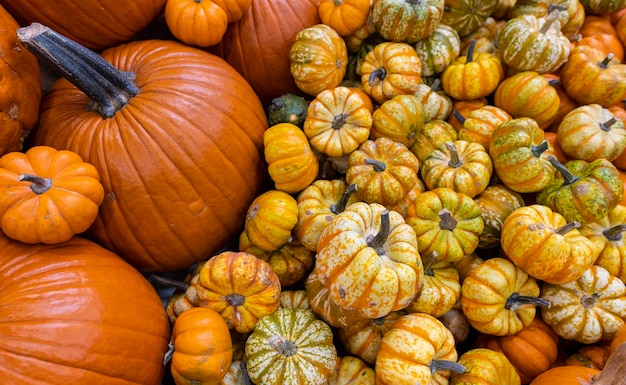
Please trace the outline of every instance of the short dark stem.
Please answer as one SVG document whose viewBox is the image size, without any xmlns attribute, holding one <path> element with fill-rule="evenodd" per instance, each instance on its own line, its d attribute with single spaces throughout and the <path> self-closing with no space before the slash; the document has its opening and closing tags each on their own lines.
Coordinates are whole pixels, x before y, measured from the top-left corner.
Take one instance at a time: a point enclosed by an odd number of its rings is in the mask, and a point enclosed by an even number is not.
<svg viewBox="0 0 626 385">
<path fill-rule="evenodd" d="M 517 293 L 513 293 L 507 300 L 505 304 L 505 309 L 513 311 L 524 305 L 534 305 L 543 306 L 549 308 L 551 304 L 548 300 L 538 297 L 526 296 L 522 296 Z"/>
<path fill-rule="evenodd" d="M 389 235 L 390 229 L 389 211 L 385 210 L 381 212 L 380 220 L 381 224 L 380 229 L 376 235 L 372 235 L 368 237 L 367 242 L 368 246 L 374 248 L 379 255 L 384 255 L 384 245 Z"/>
<path fill-rule="evenodd" d="M 132 98 L 140 92 L 134 81 L 134 74 L 124 72 L 115 67 L 98 54 L 86 48 L 49 28 L 38 23 L 33 23 L 29 26 L 17 29 L 17 36 L 27 49 L 59 75 L 67 79 L 90 98 L 95 103 L 95 107 L 103 118 L 110 118 Z"/>
<path fill-rule="evenodd" d="M 603 69 L 607 69 L 609 66 L 610 61 L 614 58 L 614 54 L 613 53 L 609 53 L 602 61 L 597 63 L 599 67 L 600 67 Z"/>
<path fill-rule="evenodd" d="M 236 293 L 228 294 L 225 298 L 227 303 L 231 306 L 241 306 L 243 305 L 245 301 L 245 297 L 241 295 Z"/>
<path fill-rule="evenodd" d="M 532 145 L 531 150 L 531 151 L 535 157 L 538 157 L 549 148 L 549 143 L 545 140 L 538 145 Z"/>
<path fill-rule="evenodd" d="M 466 119 L 457 109 L 453 110 L 453 114 L 456 119 L 463 125 Z"/>
<path fill-rule="evenodd" d="M 626 231 L 626 224 L 619 224 L 617 225 L 612 227 L 608 229 L 603 231 L 603 234 L 609 241 L 614 242 L 621 241 L 623 236 L 623 232 Z"/>
<path fill-rule="evenodd" d="M 579 178 L 573 174 L 561 163 L 557 160 L 555 156 L 551 155 L 547 157 L 547 158 L 550 163 L 554 166 L 564 179 L 564 185 L 568 185 L 573 183 L 579 180 Z"/>
<path fill-rule="evenodd" d="M 432 252 L 422 259 L 424 272 L 425 275 L 434 276 L 433 269 L 433 267 L 437 261 L 439 257 L 439 255 L 437 251 L 432 251 Z"/>
<path fill-rule="evenodd" d="M 562 84 L 560 80 L 561 79 L 550 79 L 549 81 L 548 79 L 548 84 L 553 87 L 559 86 L 563 85 Z"/>
<path fill-rule="evenodd" d="M 612 125 L 618 122 L 616 117 L 612 117 L 612 118 L 605 122 L 604 123 L 600 123 L 600 127 L 602 130 L 607 132 L 610 131 Z"/>
<path fill-rule="evenodd" d="M 21 174 L 17 180 L 20 181 L 30 182 L 31 183 L 30 187 L 33 192 L 37 194 L 42 194 L 49 190 L 52 186 L 52 178 L 44 178 L 36 175 L 28 174 Z"/>
<path fill-rule="evenodd" d="M 593 294 L 589 295 L 583 295 L 581 298 L 580 302 L 582 306 L 586 309 L 589 309 L 594 307 L 597 303 L 600 296 L 597 292 Z"/>
<path fill-rule="evenodd" d="M 338 214 L 344 211 L 350 198 L 354 192 L 358 189 L 356 184 L 352 184 L 347 186 L 343 193 L 341 198 L 336 204 L 332 204 L 330 207 L 331 213 Z"/>
<path fill-rule="evenodd" d="M 296 354 L 298 349 L 296 344 L 292 341 L 288 340 L 284 337 L 280 335 L 273 335 L 269 337 L 269 345 L 277 351 L 278 353 L 288 357 L 292 356 Z"/>
<path fill-rule="evenodd" d="M 450 159 L 448 163 L 449 166 L 453 168 L 457 168 L 463 165 L 463 162 L 460 160 L 457 147 L 456 146 L 453 142 L 445 142 L 444 145 L 448 151 Z"/>
<path fill-rule="evenodd" d="M 368 81 L 370 86 L 374 85 L 378 80 L 383 80 L 386 76 L 386 70 L 384 67 L 380 67 L 373 71 L 372 72 L 369 77 Z"/>
<path fill-rule="evenodd" d="M 566 224 L 558 228 L 553 230 L 553 233 L 561 235 L 565 235 L 568 232 L 576 228 L 580 228 L 581 224 L 577 221 L 573 221 Z"/>
<path fill-rule="evenodd" d="M 386 170 L 386 165 L 384 162 L 374 159 L 368 158 L 364 160 L 365 164 L 372 165 L 375 172 L 382 172 Z"/>
<path fill-rule="evenodd" d="M 348 114 L 341 114 L 336 116 L 335 116 L 331 125 L 331 127 L 335 130 L 340 130 L 346 123 L 348 118 Z"/>
<path fill-rule="evenodd" d="M 468 47 L 467 53 L 466 56 L 466 63 L 469 63 L 473 61 L 473 55 L 476 44 L 476 40 L 474 39 L 472 39 Z"/>
<path fill-rule="evenodd" d="M 429 364 L 429 366 L 431 373 L 436 373 L 434 372 L 445 370 L 461 374 L 466 371 L 466 367 L 459 363 L 454 361 L 444 360 L 432 360 Z"/>
<path fill-rule="evenodd" d="M 248 374 L 246 362 L 242 360 L 243 361 L 239 361 L 239 366 L 242 373 L 244 383 L 242 384 L 245 385 L 254 385 Z"/>
<path fill-rule="evenodd" d="M 185 291 L 189 288 L 189 284 L 185 282 L 164 277 L 163 277 L 153 273 L 149 275 L 148 280 L 153 283 L 155 283 L 161 286 L 168 287 L 172 287 L 177 288 L 183 291 Z"/>
<path fill-rule="evenodd" d="M 438 214 L 440 218 L 440 220 L 439 225 L 441 229 L 446 230 L 450 230 L 450 231 L 454 230 L 457 224 L 457 221 L 452 214 L 448 209 L 444 208 L 444 209 L 440 210 Z"/>
</svg>

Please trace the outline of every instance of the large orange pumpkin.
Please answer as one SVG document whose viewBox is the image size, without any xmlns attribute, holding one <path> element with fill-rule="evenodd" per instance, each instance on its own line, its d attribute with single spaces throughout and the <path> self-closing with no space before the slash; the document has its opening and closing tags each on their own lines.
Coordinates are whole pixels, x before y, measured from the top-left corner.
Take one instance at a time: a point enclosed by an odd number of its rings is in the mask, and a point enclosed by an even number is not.
<svg viewBox="0 0 626 385">
<path fill-rule="evenodd" d="M 164 355 L 168 349 L 170 333 L 168 320 L 159 297 L 154 289 L 137 270 L 116 255 L 89 241 L 76 237 L 57 245 L 29 245 L 11 240 L 0 233 L 0 336 L 0 381 L 5 384 L 18 385 L 46 384 L 51 385 L 81 384 L 98 385 L 159 385 L 165 373 Z"/>
<path fill-rule="evenodd" d="M 259 97 L 264 106 L 270 105 L 272 99 L 287 93 L 300 93 L 290 73 L 289 51 L 295 40 L 296 34 L 304 29 L 320 23 L 318 12 L 319 0 L 252 0 L 251 5 L 246 14 L 238 22 L 230 24 L 220 43 L 208 49 L 223 58 L 237 70 L 251 85 Z"/>
<path fill-rule="evenodd" d="M 0 24 L 2 28 L 0 32 L 0 77 L 1 81 L 0 86 L 0 156 L 12 151 L 17 151 L 21 149 L 23 140 L 37 122 L 41 93 L 41 81 L 38 61 L 31 53 L 24 49 L 22 45 L 18 40 L 14 32 L 19 25 L 6 10 L 0 6 Z"/>
<path fill-rule="evenodd" d="M 89 237 L 127 259 L 137 268 L 148 271 L 180 270 L 215 253 L 240 230 L 248 207 L 267 179 L 263 164 L 261 149 L 267 122 L 264 110 L 249 84 L 224 61 L 204 51 L 172 41 L 144 40 L 118 46 L 101 53 L 110 65 L 97 55 L 91 56 L 98 64 L 77 64 L 71 70 L 77 79 L 92 84 L 85 89 L 89 96 L 65 79 L 60 79 L 52 86 L 42 102 L 40 120 L 33 137 L 33 143 L 74 151 L 98 169 L 105 191 L 105 198 L 95 222 L 88 231 Z M 18 31 L 22 39 L 34 38 L 27 45 L 32 51 L 39 37 L 28 36 L 31 30 L 27 27 Z M 61 56 L 64 49 L 57 47 L 43 47 L 46 52 Z M 71 52 L 73 64 L 87 60 Z M 88 69 L 94 73 L 88 75 L 81 71 Z"/>
<path fill-rule="evenodd" d="M 56 0 L 53 7 L 47 0 L 39 0 L 24 2 L 20 0 L 1 0 L 0 4 L 22 25 L 39 22 L 54 29 L 91 49 L 100 50 L 127 41 L 147 26 L 160 15 L 164 9 L 166 0 L 142 0 L 130 1 L 108 0 L 85 1 L 71 0 Z"/>
</svg>

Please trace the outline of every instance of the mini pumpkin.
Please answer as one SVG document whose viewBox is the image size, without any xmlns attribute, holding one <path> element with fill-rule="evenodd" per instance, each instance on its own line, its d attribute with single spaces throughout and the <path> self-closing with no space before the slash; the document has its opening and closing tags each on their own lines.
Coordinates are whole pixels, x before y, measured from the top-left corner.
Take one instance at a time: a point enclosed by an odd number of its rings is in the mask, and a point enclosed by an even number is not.
<svg viewBox="0 0 626 385">
<path fill-rule="evenodd" d="M 456 58 L 460 52 L 460 38 L 457 30 L 448 24 L 441 23 L 426 37 L 416 42 L 414 46 L 422 64 L 422 76 L 433 76 L 442 73 Z"/>
<path fill-rule="evenodd" d="M 505 219 L 516 209 L 525 205 L 522 197 L 520 194 L 505 186 L 500 184 L 490 184 L 486 189 L 473 199 L 478 203 L 484 223 L 484 229 L 480 236 L 478 248 L 484 249 L 493 247 L 500 246 L 500 238 L 502 225 Z"/>
<path fill-rule="evenodd" d="M 375 371 L 359 358 L 351 356 L 345 356 L 338 359 L 338 365 L 329 377 L 328 385 L 375 385 Z"/>
<path fill-rule="evenodd" d="M 418 97 L 411 95 L 398 95 L 384 102 L 376 109 L 372 115 L 373 122 L 370 134 L 370 138 L 374 140 L 385 137 L 409 147 L 415 143 L 416 132 L 425 124 L 426 116 L 423 105 Z"/>
<path fill-rule="evenodd" d="M 410 148 L 411 152 L 416 155 L 421 165 L 423 163 L 431 152 L 441 147 L 446 142 L 452 142 L 458 140 L 458 134 L 452 125 L 444 120 L 433 120 L 425 123 L 417 132 L 415 138 L 415 143 Z"/>
<path fill-rule="evenodd" d="M 453 372 L 451 375 L 450 385 L 472 385 L 480 383 L 482 385 L 521 385 L 521 380 L 515 369 L 504 354 L 500 352 L 485 348 L 473 348 L 463 353 L 459 358 L 457 362 L 462 365 L 466 370 L 462 373 Z"/>
<path fill-rule="evenodd" d="M 419 99 L 423 106 L 425 114 L 425 122 L 429 122 L 435 120 L 446 120 L 452 110 L 452 100 L 441 87 L 441 81 L 436 77 L 431 83 L 427 84 L 424 83 L 419 85 L 417 89 L 413 94 L 415 96 Z"/>
<path fill-rule="evenodd" d="M 255 198 L 249 207 L 246 215 L 245 226 L 245 231 L 252 244 L 266 251 L 274 251 L 289 241 L 292 236 L 291 234 L 298 221 L 298 209 L 296 199 L 287 193 L 279 190 L 268 190 Z"/>
<path fill-rule="evenodd" d="M 502 124 L 513 119 L 509 112 L 499 107 L 490 105 L 486 105 L 475 109 L 464 116 L 456 110 L 452 112 L 462 125 L 458 130 L 458 135 L 459 139 L 467 141 L 476 142 L 484 147 L 488 151 L 493 131 Z"/>
<path fill-rule="evenodd" d="M 601 266 L 608 270 L 610 274 L 617 277 L 626 283 L 626 244 L 624 244 L 623 236 L 626 229 L 626 207 L 620 204 L 608 212 L 608 215 L 596 221 L 583 224 L 579 229 L 582 234 L 594 242 L 601 251 L 594 264 Z"/>
<path fill-rule="evenodd" d="M 25 243 L 44 243 L 53 244 L 65 241 L 89 228 L 95 220 L 104 197 L 104 189 L 100 181 L 99 173 L 93 165 L 84 161 L 77 153 L 67 150 L 60 150 L 47 146 L 35 146 L 24 152 L 10 152 L 0 157 L 0 227 L 7 236 Z"/>
<path fill-rule="evenodd" d="M 176 38 L 188 45 L 202 47 L 206 47 L 214 45 L 220 42 L 226 32 L 228 26 L 229 20 L 227 12 L 217 3 L 212 0 L 168 0 L 165 4 L 165 9 L 164 14 L 166 23 L 169 30 Z"/>
<path fill-rule="evenodd" d="M 347 36 L 351 35 L 361 28 L 365 24 L 370 12 L 370 0 L 324 0 L 319 3 L 318 8 L 318 12 L 321 22 L 331 27 L 341 36 Z"/>
<path fill-rule="evenodd" d="M 414 43 L 428 36 L 440 23 L 443 16 L 444 0 L 382 0 L 380 1 L 375 1 L 371 11 L 373 24 L 380 35 L 385 39 L 394 42 L 399 42 Z"/>
</svg>

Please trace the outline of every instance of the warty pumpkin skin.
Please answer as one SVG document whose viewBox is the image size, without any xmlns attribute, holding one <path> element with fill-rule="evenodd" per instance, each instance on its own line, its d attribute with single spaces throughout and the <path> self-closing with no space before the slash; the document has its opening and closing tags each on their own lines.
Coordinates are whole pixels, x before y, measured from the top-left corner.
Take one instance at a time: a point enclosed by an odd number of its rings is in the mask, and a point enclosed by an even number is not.
<svg viewBox="0 0 626 385">
<path fill-rule="evenodd" d="M 160 385 L 165 372 L 163 362 L 170 336 L 170 328 L 162 303 L 153 287 L 131 266 L 118 256 L 87 240 L 77 237 L 56 245 L 29 245 L 11 240 L 0 233 L 0 334 L 0 377 L 5 384 L 18 385 L 44 384 L 49 385 L 87 384 L 94 385 Z"/>
<path fill-rule="evenodd" d="M 39 64 L 35 56 L 26 50 L 19 41 L 14 32 L 18 25 L 9 12 L 0 6 L 0 24 L 2 28 L 0 32 L 0 78 L 2 82 L 0 89 L 0 156 L 12 151 L 18 151 L 22 149 L 22 142 L 35 125 L 39 115 L 39 108 L 41 96 L 41 81 Z"/>
<path fill-rule="evenodd" d="M 166 0 L 141 0 L 129 2 L 114 0 L 103 0 L 89 1 L 63 0 L 55 1 L 53 8 L 48 1 L 30 1 L 26 3 L 19 0 L 1 0 L 0 4 L 22 25 L 38 22 L 47 25 L 74 40 L 91 49 L 100 50 L 114 46 L 127 41 L 147 26 L 163 12 Z"/>
<path fill-rule="evenodd" d="M 72 150 L 97 168 L 105 191 L 105 197 L 96 220 L 88 231 L 89 237 L 125 258 L 138 268 L 147 271 L 179 270 L 185 268 L 219 250 L 242 227 L 247 208 L 266 181 L 261 149 L 267 122 L 264 110 L 249 84 L 224 61 L 206 52 L 172 41 L 144 40 L 118 46 L 101 53 L 116 69 L 134 74 L 134 85 L 127 83 L 124 90 L 108 95 L 98 91 L 96 96 L 109 100 L 127 100 L 126 105 L 107 108 L 110 119 L 93 110 L 90 98 L 67 80 L 61 79 L 54 83 L 42 102 L 39 124 L 32 136 L 32 144 Z M 23 38 L 28 33 L 22 29 Z"/>
<path fill-rule="evenodd" d="M 318 11 L 319 0 L 252 0 L 250 7 L 240 20 L 230 24 L 220 43 L 208 48 L 209 51 L 223 58 L 233 67 L 249 82 L 264 106 L 269 105 L 273 99 L 288 92 L 293 93 L 300 93 L 290 73 L 289 52 L 297 33 L 320 22 Z"/>
</svg>

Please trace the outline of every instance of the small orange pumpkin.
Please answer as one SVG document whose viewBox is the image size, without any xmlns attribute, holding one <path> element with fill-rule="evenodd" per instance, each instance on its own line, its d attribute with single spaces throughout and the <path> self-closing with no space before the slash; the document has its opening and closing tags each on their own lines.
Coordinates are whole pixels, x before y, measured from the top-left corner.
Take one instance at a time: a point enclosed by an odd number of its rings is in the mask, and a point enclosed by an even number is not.
<svg viewBox="0 0 626 385">
<path fill-rule="evenodd" d="M 341 36 L 347 36 L 351 35 L 361 28 L 366 23 L 370 10 L 370 0 L 322 0 L 318 6 L 318 12 L 321 22 L 331 27 Z"/>
<path fill-rule="evenodd" d="M 220 42 L 226 32 L 229 22 L 228 15 L 222 7 L 212 0 L 168 0 L 165 4 L 165 21 L 170 32 L 178 39 L 184 43 L 192 46 L 205 47 L 211 46 Z"/>
<path fill-rule="evenodd" d="M 10 152 L 0 157 L 0 227 L 7 236 L 25 243 L 58 243 L 68 240 L 74 235 L 84 232 L 95 220 L 104 197 L 104 191 L 98 172 L 94 166 L 86 162 L 76 153 L 66 150 L 59 150 L 46 146 L 34 146 L 24 153 L 20 152 Z"/>
</svg>

